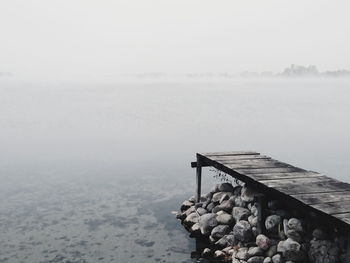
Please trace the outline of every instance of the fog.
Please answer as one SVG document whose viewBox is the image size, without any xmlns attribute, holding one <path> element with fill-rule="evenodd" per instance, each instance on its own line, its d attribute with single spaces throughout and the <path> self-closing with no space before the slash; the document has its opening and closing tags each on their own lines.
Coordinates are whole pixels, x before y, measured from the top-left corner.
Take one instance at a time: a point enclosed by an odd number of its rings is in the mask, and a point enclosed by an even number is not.
<svg viewBox="0 0 350 263">
<path fill-rule="evenodd" d="M 195 262 L 189 258 L 195 244 L 170 212 L 178 209 L 181 202 L 193 194 L 195 187 L 194 172 L 190 167 L 196 152 L 246 150 L 254 150 L 292 164 L 349 182 L 350 158 L 349 147 L 350 78 L 340 78 L 349 74 L 350 64 L 350 22 L 348 1 L 272 0 L 261 1 L 155 0 L 101 1 L 81 0 L 1 0 L 0 6 L 0 262 L 12 263 L 51 262 Z M 203 190 L 207 190 L 216 182 L 211 171 L 204 169 Z M 248 72 L 280 72 L 291 64 L 303 65 L 290 67 L 284 77 L 274 74 L 252 74 Z"/>
<path fill-rule="evenodd" d="M 207 72 L 278 71 L 292 63 L 304 65 L 315 64 L 322 70 L 350 68 L 349 38 L 350 24 L 348 13 L 350 3 L 345 0 L 334 1 L 328 0 L 313 1 L 309 0 L 283 1 L 274 0 L 258 1 L 233 1 L 225 0 L 218 2 L 206 0 L 178 0 L 174 1 L 152 0 L 147 1 L 139 0 L 116 1 L 68 0 L 53 1 L 37 0 L 2 0 L 0 4 L 0 72 L 10 72 L 18 78 L 39 80 L 48 79 L 55 81 L 65 79 L 100 80 L 127 73 L 160 72 L 174 73 Z"/>
</svg>

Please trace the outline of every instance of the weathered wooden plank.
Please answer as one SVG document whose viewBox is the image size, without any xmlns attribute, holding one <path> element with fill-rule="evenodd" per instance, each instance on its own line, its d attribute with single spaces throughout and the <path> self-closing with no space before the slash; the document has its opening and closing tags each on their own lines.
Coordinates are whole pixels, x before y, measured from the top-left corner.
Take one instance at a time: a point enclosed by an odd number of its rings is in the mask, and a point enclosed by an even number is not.
<svg viewBox="0 0 350 263">
<path fill-rule="evenodd" d="M 305 170 L 299 168 L 293 167 L 284 167 L 280 168 L 267 168 L 249 169 L 233 169 L 237 172 L 243 175 L 259 174 L 264 173 L 277 173 L 296 172 L 305 172 Z M 228 165 L 224 165 L 227 166 L 229 169 Z"/>
<path fill-rule="evenodd" d="M 247 169 L 266 168 L 277 168 L 288 167 L 292 168 L 292 166 L 288 164 L 279 162 L 280 161 L 273 160 L 269 160 L 259 159 L 261 160 L 256 160 L 252 161 L 242 160 L 237 162 L 231 163 L 226 163 L 220 162 L 222 163 L 226 166 L 230 168 L 235 170 L 238 169 Z"/>
<path fill-rule="evenodd" d="M 278 173 L 258 174 L 252 174 L 248 176 L 258 181 L 261 180 L 269 180 L 284 179 L 303 178 L 307 178 L 321 176 L 319 173 L 313 172 L 293 172 L 289 173 Z"/>
<path fill-rule="evenodd" d="M 348 224 L 350 224 L 350 213 L 345 213 L 341 214 L 335 214 L 332 216 L 336 217 L 336 218 L 341 220 L 347 223 Z"/>
<path fill-rule="evenodd" d="M 270 159 L 272 158 L 264 155 L 229 155 L 227 156 L 206 156 L 212 160 L 223 162 L 236 162 L 240 160 L 251 160 L 266 159 Z"/>
<path fill-rule="evenodd" d="M 332 179 L 320 175 L 320 176 L 311 177 L 303 178 L 278 179 L 274 180 L 257 180 L 261 183 L 269 187 L 275 188 L 280 187 L 297 187 L 300 185 L 309 184 L 313 184 L 317 183 L 318 184 L 322 183 L 326 183 Z"/>
<path fill-rule="evenodd" d="M 350 202 L 344 202 L 341 201 L 337 202 L 332 202 L 319 204 L 309 205 L 314 208 L 322 211 L 326 213 L 331 215 L 334 214 L 346 213 L 350 213 Z"/>
<path fill-rule="evenodd" d="M 212 152 L 200 153 L 198 154 L 210 157 L 208 156 L 220 156 L 237 155 L 256 155 L 260 154 L 260 153 L 253 151 L 229 151 L 227 152 Z"/>
<path fill-rule="evenodd" d="M 331 202 L 346 201 L 350 201 L 350 188 L 348 191 L 334 192 L 326 193 L 306 194 L 301 194 L 293 195 L 291 196 L 299 200 L 308 205 L 315 204 Z"/>
<path fill-rule="evenodd" d="M 291 165 L 284 163 L 271 159 L 241 159 L 237 160 L 230 159 L 226 160 L 219 160 L 219 162 L 223 164 L 227 164 L 238 165 L 236 164 L 244 165 L 248 165 L 265 164 L 282 164 L 286 166 L 291 166 Z"/>
<path fill-rule="evenodd" d="M 343 191 L 348 191 L 350 188 L 349 184 L 331 179 L 330 180 L 309 184 L 304 184 L 298 185 L 298 187 L 285 186 L 281 186 L 275 187 L 275 189 L 288 195 L 305 194 L 305 193 L 309 194 L 314 193 L 327 193 Z"/>
</svg>

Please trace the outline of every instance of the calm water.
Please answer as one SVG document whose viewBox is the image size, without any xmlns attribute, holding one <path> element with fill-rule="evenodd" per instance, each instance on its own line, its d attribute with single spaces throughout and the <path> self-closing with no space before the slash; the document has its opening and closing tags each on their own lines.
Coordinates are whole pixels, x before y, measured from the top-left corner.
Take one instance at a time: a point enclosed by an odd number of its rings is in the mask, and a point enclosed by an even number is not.
<svg viewBox="0 0 350 263">
<path fill-rule="evenodd" d="M 171 213 L 194 189 L 194 172 L 189 166 L 197 151 L 256 150 L 287 162 L 343 180 L 350 182 L 350 80 L 324 80 L 289 80 L 213 82 L 209 83 L 184 82 L 126 83 L 102 85 L 62 84 L 17 84 L 0 82 L 0 262 L 191 262 L 190 253 L 194 248 L 194 244 L 180 226 Z M 210 188 L 213 183 L 209 171 L 203 182 L 205 188 Z"/>
</svg>

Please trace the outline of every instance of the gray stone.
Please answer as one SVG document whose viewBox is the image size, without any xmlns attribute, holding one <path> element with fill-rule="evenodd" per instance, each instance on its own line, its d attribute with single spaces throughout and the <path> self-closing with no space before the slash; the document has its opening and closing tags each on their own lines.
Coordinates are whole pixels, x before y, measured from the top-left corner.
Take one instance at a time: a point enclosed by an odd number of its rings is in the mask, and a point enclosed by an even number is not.
<svg viewBox="0 0 350 263">
<path fill-rule="evenodd" d="M 216 250 L 214 253 L 214 258 L 217 259 L 223 259 L 227 256 L 226 255 L 223 251 L 219 250 Z"/>
<path fill-rule="evenodd" d="M 219 239 L 215 244 L 216 245 L 220 247 L 226 247 L 233 246 L 235 244 L 235 240 L 234 235 L 228 234 L 230 235 L 226 235 Z"/>
<path fill-rule="evenodd" d="M 289 229 L 288 224 L 288 219 L 284 219 L 283 222 L 283 229 L 284 233 L 287 233 Z"/>
<path fill-rule="evenodd" d="M 219 203 L 219 202 L 222 197 L 222 196 L 226 195 L 230 196 L 229 197 L 233 195 L 233 193 L 231 192 L 218 192 L 214 194 L 213 195 L 212 199 L 211 201 L 215 203 Z"/>
<path fill-rule="evenodd" d="M 234 206 L 234 203 L 230 200 L 224 200 L 220 205 L 216 206 L 213 210 L 213 212 L 223 211 L 227 212 L 231 212 Z"/>
<path fill-rule="evenodd" d="M 310 243 L 311 245 L 308 251 L 308 256 L 310 260 L 310 262 L 314 262 L 318 263 L 319 262 L 323 263 L 324 262 L 331 263 L 344 262 L 348 262 L 346 258 L 345 261 L 341 261 L 341 252 L 339 248 L 337 247 L 335 243 L 333 243 L 329 240 L 311 240 Z"/>
<path fill-rule="evenodd" d="M 210 212 L 212 211 L 215 206 L 215 204 L 211 202 L 212 203 L 210 203 L 206 206 L 206 210 Z"/>
<path fill-rule="evenodd" d="M 281 252 L 284 258 L 284 259 L 289 260 L 296 261 L 300 261 L 304 259 L 304 253 L 301 249 L 301 245 L 297 242 L 289 238 L 287 240 L 279 242 L 277 248 L 277 252 Z"/>
<path fill-rule="evenodd" d="M 267 217 L 265 223 L 266 230 L 273 233 L 277 233 L 278 231 L 278 227 L 281 222 L 281 217 L 276 215 L 271 215 Z"/>
<path fill-rule="evenodd" d="M 192 233 L 198 235 L 196 234 L 200 234 L 200 230 L 199 223 L 195 223 L 195 224 L 191 226 L 190 231 Z"/>
<path fill-rule="evenodd" d="M 279 254 L 277 254 L 272 257 L 272 262 L 275 263 L 283 263 L 284 261 L 281 255 Z"/>
<path fill-rule="evenodd" d="M 271 257 L 266 257 L 263 262 L 264 263 L 272 263 L 272 261 Z"/>
<path fill-rule="evenodd" d="M 240 260 L 247 260 L 248 258 L 247 251 L 248 253 L 248 248 L 244 247 L 240 248 L 239 248 L 236 254 L 236 258 Z"/>
<path fill-rule="evenodd" d="M 219 225 L 215 227 L 214 227 L 211 232 L 211 236 L 212 238 L 217 240 L 221 238 L 225 235 L 229 233 L 230 231 L 230 229 L 228 225 Z"/>
<path fill-rule="evenodd" d="M 235 198 L 235 206 L 238 207 L 245 207 L 246 206 L 246 202 L 243 201 L 240 196 L 239 196 Z"/>
<path fill-rule="evenodd" d="M 265 255 L 272 258 L 275 254 L 276 255 L 277 253 L 277 245 L 271 245 L 271 247 L 267 250 L 265 254 L 267 254 Z"/>
<path fill-rule="evenodd" d="M 240 260 L 235 258 L 232 258 L 232 263 L 240 263 Z"/>
<path fill-rule="evenodd" d="M 217 219 L 218 223 L 224 225 L 233 225 L 234 223 L 234 219 L 232 215 L 225 213 L 221 213 L 223 214 L 218 215 L 216 219 Z"/>
<path fill-rule="evenodd" d="M 176 215 L 176 218 L 182 221 L 187 217 L 185 212 L 181 213 L 182 212 L 178 212 Z"/>
<path fill-rule="evenodd" d="M 251 206 L 250 210 L 252 214 L 256 217 L 258 216 L 258 205 L 259 204 L 255 203 Z"/>
<path fill-rule="evenodd" d="M 251 257 L 258 256 L 262 256 L 264 255 L 264 251 L 259 247 L 251 247 L 249 248 L 247 253 L 249 258 Z"/>
<path fill-rule="evenodd" d="M 245 186 L 242 187 L 241 192 L 241 197 L 242 201 L 247 202 L 253 202 L 255 198 L 256 194 L 257 195 L 255 191 L 254 190 L 250 188 L 245 185 Z"/>
<path fill-rule="evenodd" d="M 212 229 L 218 225 L 218 223 L 216 219 L 217 215 L 213 213 L 207 213 L 209 214 L 205 214 L 199 217 L 199 224 L 200 230 L 203 235 L 207 235 L 207 236 L 211 233 Z"/>
<path fill-rule="evenodd" d="M 251 240 L 253 236 L 250 224 L 246 221 L 242 220 L 237 222 L 233 229 L 233 234 L 236 240 L 237 240 L 245 242 L 251 241 Z"/>
<path fill-rule="evenodd" d="M 197 203 L 194 205 L 195 209 L 197 209 L 201 207 L 203 207 L 204 202 L 201 202 Z"/>
<path fill-rule="evenodd" d="M 303 228 L 302 223 L 299 219 L 294 218 L 290 218 L 292 219 L 289 219 L 288 224 L 288 228 L 294 230 L 299 233 L 303 233 L 304 232 Z"/>
<path fill-rule="evenodd" d="M 252 225 L 250 226 L 255 226 L 256 227 L 258 223 L 258 217 L 256 216 L 250 215 L 248 218 L 248 222 Z"/>
<path fill-rule="evenodd" d="M 205 195 L 206 199 L 207 197 L 207 202 L 211 200 L 213 193 L 209 192 L 206 194 Z"/>
<path fill-rule="evenodd" d="M 237 222 L 241 220 L 247 220 L 250 214 L 251 214 L 249 210 L 247 208 L 239 207 L 234 207 L 232 211 L 232 214 L 234 218 L 236 221 Z"/>
<path fill-rule="evenodd" d="M 196 210 L 197 212 L 200 216 L 207 213 L 209 212 L 205 209 L 201 207 L 200 207 Z"/>
<path fill-rule="evenodd" d="M 196 211 L 195 207 L 193 206 L 192 206 L 185 211 L 186 216 L 187 216 L 192 213 Z"/>
<path fill-rule="evenodd" d="M 288 230 L 286 234 L 287 237 L 297 242 L 300 242 L 302 238 L 301 236 L 296 230 L 292 229 L 290 230 Z"/>
<path fill-rule="evenodd" d="M 262 234 L 261 234 L 256 237 L 256 245 L 262 249 L 264 250 L 268 250 L 271 244 L 271 243 L 270 239 L 266 236 Z"/>
<path fill-rule="evenodd" d="M 197 223 L 198 223 L 198 217 L 196 213 L 192 213 L 188 215 L 183 222 L 183 224 L 187 226 L 191 226 Z"/>
<path fill-rule="evenodd" d="M 194 195 L 192 196 L 187 200 L 190 202 L 195 203 L 196 199 Z"/>
<path fill-rule="evenodd" d="M 190 200 L 187 200 L 183 202 L 181 206 L 181 211 L 185 211 L 186 210 L 192 206 L 194 205 L 194 203 L 189 201 Z"/>
<path fill-rule="evenodd" d="M 202 252 L 201 256 L 204 258 L 209 258 L 212 254 L 212 252 L 210 248 L 205 248 Z"/>
<path fill-rule="evenodd" d="M 254 236 L 257 236 L 259 233 L 258 229 L 256 228 L 258 227 L 253 226 L 252 228 L 252 232 Z"/>
<path fill-rule="evenodd" d="M 223 183 L 218 185 L 218 190 L 222 192 L 233 192 L 234 190 L 234 186 L 233 188 L 232 184 L 228 183 Z"/>
<path fill-rule="evenodd" d="M 222 196 L 219 202 L 220 204 L 224 201 L 229 199 L 230 197 L 230 196 L 226 194 Z"/>
<path fill-rule="evenodd" d="M 247 263 L 263 263 L 264 261 L 264 257 L 262 256 L 254 256 L 250 258 L 247 260 Z"/>
</svg>

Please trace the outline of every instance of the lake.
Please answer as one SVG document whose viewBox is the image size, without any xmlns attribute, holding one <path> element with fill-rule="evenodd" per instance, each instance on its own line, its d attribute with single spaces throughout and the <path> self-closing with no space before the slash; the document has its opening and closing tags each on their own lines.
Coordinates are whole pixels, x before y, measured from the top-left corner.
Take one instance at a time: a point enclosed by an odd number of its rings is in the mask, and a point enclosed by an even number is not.
<svg viewBox="0 0 350 263">
<path fill-rule="evenodd" d="M 237 80 L 227 81 L 212 80 L 204 81 L 129 81 L 105 84 L 0 82 L 0 262 L 162 262 L 194 262 L 189 255 L 195 248 L 194 240 L 190 239 L 171 212 L 178 209 L 183 200 L 194 194 L 195 186 L 195 171 L 190 168 L 190 162 L 195 160 L 195 152 L 235 150 L 254 150 L 300 167 L 319 172 L 350 183 L 350 80 L 334 79 L 271 79 Z M 203 180 L 204 191 L 210 189 L 215 182 L 212 172 L 205 168 Z"/>
</svg>

